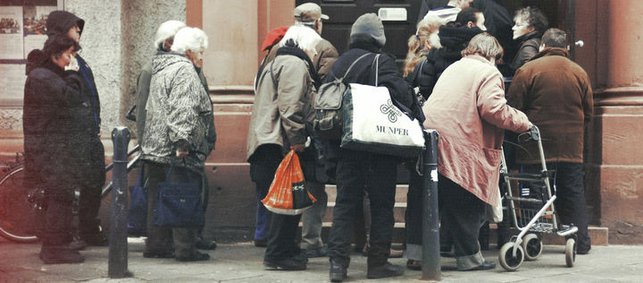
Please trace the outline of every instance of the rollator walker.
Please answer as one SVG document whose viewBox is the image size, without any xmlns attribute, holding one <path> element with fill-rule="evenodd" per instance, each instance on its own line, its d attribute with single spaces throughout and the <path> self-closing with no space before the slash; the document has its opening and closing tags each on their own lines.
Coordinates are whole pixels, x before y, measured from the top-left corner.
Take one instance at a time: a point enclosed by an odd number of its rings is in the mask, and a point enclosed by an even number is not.
<svg viewBox="0 0 643 283">
<path fill-rule="evenodd" d="M 557 196 L 552 193 L 552 187 L 550 180 L 554 180 L 555 172 L 547 169 L 546 162 L 539 129 L 535 126 L 527 132 L 519 135 L 520 140 L 537 142 L 541 164 L 541 172 L 513 173 L 508 170 L 503 150 L 500 175 L 504 178 L 504 185 L 506 189 L 504 196 L 506 203 L 504 209 L 508 210 L 508 215 L 513 225 L 521 232 L 500 248 L 499 255 L 499 263 L 506 271 L 515 271 L 520 267 L 524 260 L 533 261 L 542 255 L 543 247 L 540 235 L 547 233 L 555 233 L 559 236 L 567 238 L 565 248 L 565 255 L 566 265 L 571 268 L 574 264 L 576 255 L 576 241 L 574 235 L 578 230 L 577 226 L 569 225 L 561 225 L 557 217 L 554 202 Z M 555 184 L 553 185 L 553 192 L 555 192 Z M 511 187 L 517 184 L 515 188 Z"/>
</svg>

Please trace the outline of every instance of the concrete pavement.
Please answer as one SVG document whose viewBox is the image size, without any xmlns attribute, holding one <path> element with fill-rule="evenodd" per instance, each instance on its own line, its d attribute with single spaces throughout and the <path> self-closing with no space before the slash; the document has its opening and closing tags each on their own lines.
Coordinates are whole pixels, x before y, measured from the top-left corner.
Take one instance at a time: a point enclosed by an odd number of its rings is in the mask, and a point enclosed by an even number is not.
<svg viewBox="0 0 643 283">
<path fill-rule="evenodd" d="M 133 277 L 122 279 L 108 279 L 107 274 L 108 247 L 92 247 L 81 252 L 87 257 L 83 264 L 43 265 L 38 258 L 40 244 L 15 244 L 0 238 L 0 282 L 188 282 L 328 282 L 328 258 L 311 258 L 306 271 L 267 271 L 263 269 L 262 260 L 264 249 L 254 247 L 251 242 L 220 244 L 217 250 L 209 252 L 213 259 L 204 262 L 190 263 L 183 263 L 170 259 L 147 259 L 142 257 L 143 243 L 140 238 L 130 238 L 128 265 Z M 643 246 L 595 246 L 588 255 L 577 256 L 575 267 L 569 268 L 565 267 L 564 246 L 547 245 L 538 261 L 524 262 L 517 272 L 507 272 L 499 266 L 494 270 L 465 272 L 449 271 L 442 271 L 442 282 L 643 282 Z M 421 271 L 406 270 L 404 276 L 388 279 L 366 280 L 366 258 L 358 254 L 353 254 L 347 282 L 420 282 Z M 484 251 L 486 259 L 497 262 L 497 250 Z M 442 266 L 455 266 L 454 259 L 443 258 Z M 394 264 L 405 264 L 406 259 L 390 259 Z"/>
</svg>

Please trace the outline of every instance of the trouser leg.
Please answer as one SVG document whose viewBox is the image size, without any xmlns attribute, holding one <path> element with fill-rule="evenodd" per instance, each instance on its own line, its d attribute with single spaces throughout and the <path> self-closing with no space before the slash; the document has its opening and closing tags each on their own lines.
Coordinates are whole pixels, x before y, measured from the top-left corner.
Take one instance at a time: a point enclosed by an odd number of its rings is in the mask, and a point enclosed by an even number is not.
<svg viewBox="0 0 643 283">
<path fill-rule="evenodd" d="M 327 201 L 328 197 L 325 189 L 325 185 L 321 183 L 311 182 L 307 182 L 306 187 L 317 200 L 317 202 L 310 208 L 303 213 L 301 217 L 302 225 L 302 238 L 301 249 L 320 248 L 324 245 L 321 236 L 322 228 L 322 223 L 327 207 Z"/>
<path fill-rule="evenodd" d="M 73 189 L 55 186 L 56 188 L 46 188 L 47 207 L 44 216 L 45 218 L 44 223 L 43 246 L 59 246 L 69 244 L 72 240 L 72 217 Z"/>
<path fill-rule="evenodd" d="M 423 206 L 422 201 L 423 177 L 418 174 L 415 167 L 415 162 L 409 162 L 407 166 L 409 170 L 410 178 L 409 186 L 407 194 L 407 207 L 405 213 L 405 215 L 406 258 L 414 260 L 422 260 L 422 224 Z"/>
<path fill-rule="evenodd" d="M 330 232 L 328 243 L 328 254 L 330 259 L 346 267 L 350 264 L 350 240 L 353 232 L 354 218 L 358 210 L 362 208 L 363 192 L 365 176 L 359 162 L 355 161 L 350 158 L 342 158 L 338 161 L 336 174 L 337 178 L 337 190 L 336 203 L 333 212 L 333 223 Z"/>
<path fill-rule="evenodd" d="M 447 229 L 451 234 L 457 264 L 459 269 L 464 270 L 479 266 L 485 261 L 481 254 L 478 240 L 480 225 L 484 215 L 484 203 L 475 196 L 466 190 L 440 174 L 439 185 L 439 201 L 443 202 L 441 216 L 446 220 L 445 224 Z"/>
<path fill-rule="evenodd" d="M 251 179 L 255 182 L 257 205 L 257 207 L 254 240 L 264 241 L 268 239 L 268 233 L 271 214 L 260 201 L 265 198 L 268 192 L 279 164 L 283 157 L 280 147 L 275 145 L 265 145 L 259 147 L 253 155 L 250 165 L 250 171 Z"/>
<path fill-rule="evenodd" d="M 79 187 L 79 209 L 78 213 L 79 229 L 79 234 L 81 238 L 85 238 L 89 240 L 98 240 L 103 236 L 100 236 L 100 222 L 98 215 L 101 203 L 102 186 L 105 182 L 104 148 L 99 138 L 91 141 L 88 145 L 91 149 L 91 153 L 87 158 L 91 159 L 88 163 L 88 168 L 82 168 L 83 172 L 87 172 L 90 174 L 83 176 L 84 180 Z M 96 239 L 97 235 L 100 238 Z"/>
<path fill-rule="evenodd" d="M 299 254 L 300 250 L 295 241 L 299 220 L 300 222 L 301 215 L 285 215 L 273 213 L 271 216 L 271 220 L 268 238 L 268 243 L 264 257 L 264 261 L 277 261 L 292 257 Z"/>
<path fill-rule="evenodd" d="M 371 163 L 371 168 L 370 173 L 367 179 L 367 184 L 368 195 L 370 202 L 370 216 L 371 223 L 370 227 L 369 244 L 374 245 L 390 245 L 392 238 L 394 219 L 393 211 L 395 202 L 395 195 L 397 171 L 397 163 L 384 159 L 375 158 Z"/>
<path fill-rule="evenodd" d="M 584 189 L 584 179 L 583 164 L 565 163 L 558 163 L 556 177 L 556 196 L 555 205 L 562 224 L 572 224 L 578 227 L 577 237 L 578 241 L 577 245 L 579 250 L 588 250 L 591 246 L 591 239 L 588 230 L 588 219 Z"/>
</svg>

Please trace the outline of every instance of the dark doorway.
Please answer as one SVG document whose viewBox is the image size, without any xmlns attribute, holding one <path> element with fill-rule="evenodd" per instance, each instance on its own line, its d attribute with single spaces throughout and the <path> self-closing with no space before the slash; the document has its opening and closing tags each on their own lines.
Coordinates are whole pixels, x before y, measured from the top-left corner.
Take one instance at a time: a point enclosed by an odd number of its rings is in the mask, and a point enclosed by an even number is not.
<svg viewBox="0 0 643 283">
<path fill-rule="evenodd" d="M 323 13 L 328 15 L 331 19 L 324 23 L 322 36 L 333 44 L 341 54 L 348 49 L 349 36 L 352 24 L 361 15 L 367 13 L 373 13 L 378 14 L 383 21 L 387 41 L 384 51 L 392 54 L 396 56 L 399 62 L 405 58 L 407 50 L 407 41 L 410 35 L 415 33 L 417 16 L 420 5 L 420 0 L 320 0 L 314 1 L 296 0 L 296 5 L 308 2 L 314 2 L 319 4 L 322 8 Z"/>
<path fill-rule="evenodd" d="M 400 65 L 406 56 L 408 38 L 415 33 L 416 26 L 422 1 L 437 2 L 433 0 L 312 0 L 296 0 L 296 5 L 308 2 L 314 2 L 320 5 L 324 14 L 329 15 L 330 19 L 324 23 L 322 36 L 333 44 L 341 54 L 348 49 L 348 41 L 352 24 L 359 16 L 365 13 L 374 13 L 380 15 L 383 19 L 387 41 L 384 51 L 391 54 L 395 55 Z M 551 27 L 556 27 L 568 31 L 571 40 L 573 40 L 573 16 L 573 0 L 486 0 L 495 1 L 507 8 L 512 18 L 516 10 L 528 6 L 532 6 L 540 8 L 548 19 Z M 441 2 L 449 2 L 447 0 Z"/>
</svg>

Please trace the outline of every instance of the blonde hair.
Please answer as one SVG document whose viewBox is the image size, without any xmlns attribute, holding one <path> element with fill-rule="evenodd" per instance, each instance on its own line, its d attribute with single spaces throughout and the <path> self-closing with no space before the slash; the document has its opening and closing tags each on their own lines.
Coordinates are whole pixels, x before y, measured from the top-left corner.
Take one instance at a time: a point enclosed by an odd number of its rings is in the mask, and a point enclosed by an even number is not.
<svg viewBox="0 0 643 283">
<path fill-rule="evenodd" d="M 417 28 L 417 33 L 408 38 L 408 50 L 403 69 L 403 76 L 406 77 L 411 74 L 416 66 L 432 48 L 440 48 L 441 46 L 438 34 L 439 28 L 444 22 L 436 16 L 428 16 L 418 23 Z M 426 47 L 428 42 L 428 48 Z"/>
<path fill-rule="evenodd" d="M 495 37 L 485 31 L 475 36 L 469 41 L 468 45 L 461 53 L 462 56 L 473 55 L 477 54 L 485 58 L 490 59 L 499 60 L 503 55 L 503 48 Z"/>
<path fill-rule="evenodd" d="M 317 52 L 315 47 L 321 39 L 321 36 L 314 30 L 312 28 L 301 25 L 294 25 L 289 27 L 286 33 L 279 43 L 280 48 L 281 47 L 285 46 L 288 41 L 291 41 L 301 49 L 305 51 L 310 52 L 315 56 Z"/>
</svg>

